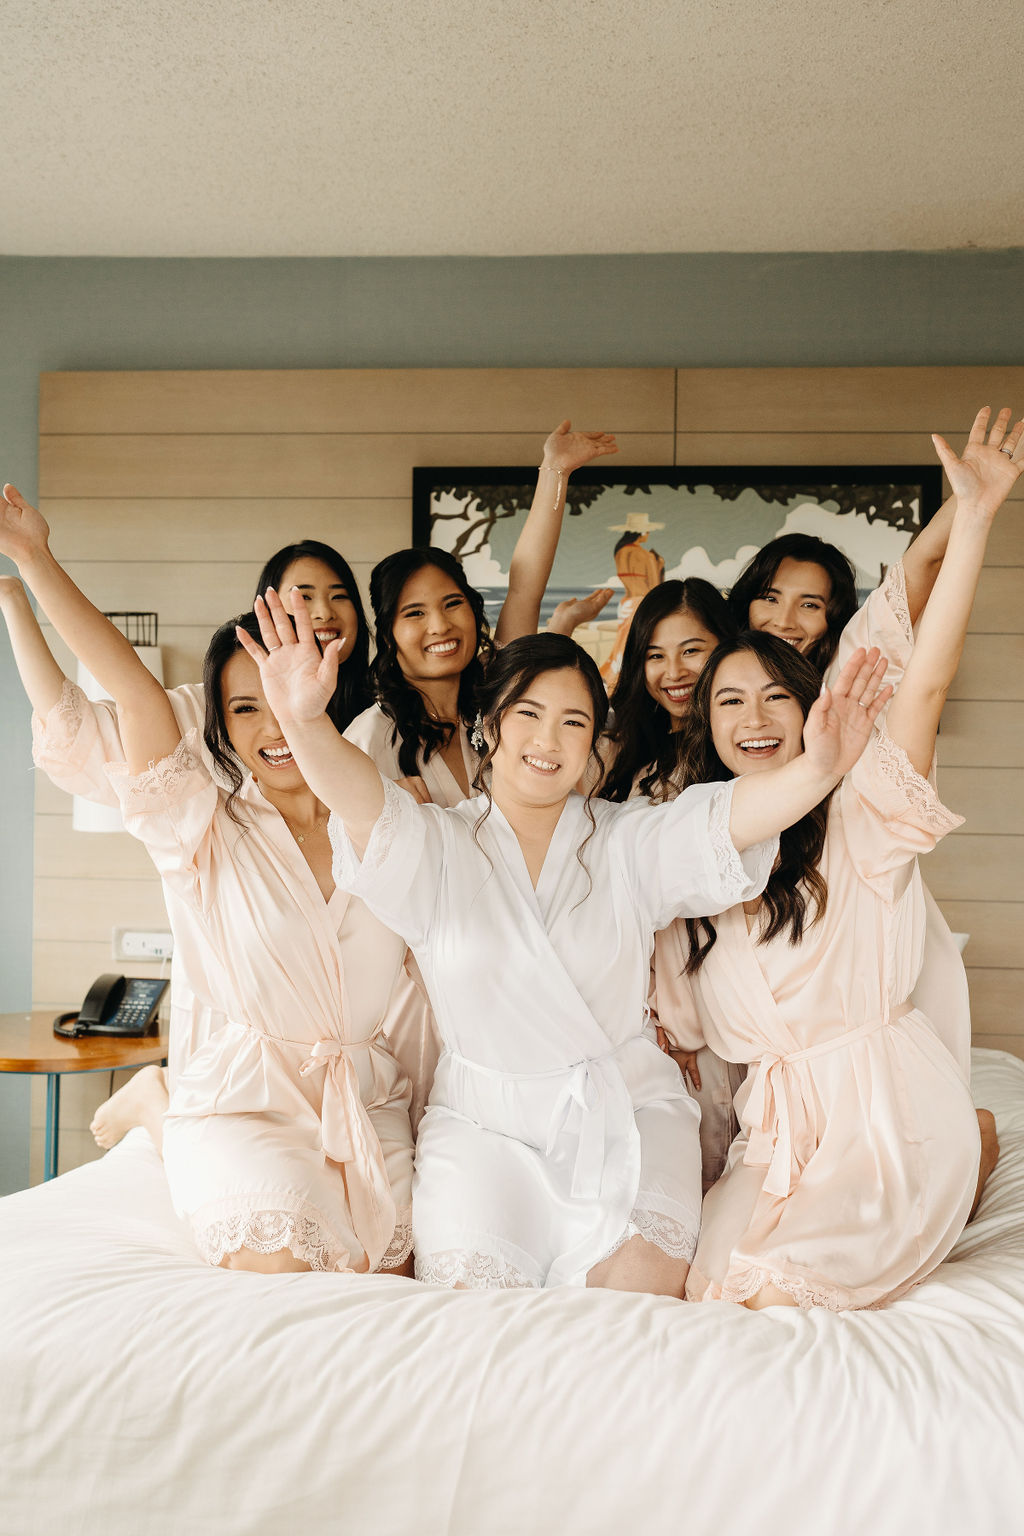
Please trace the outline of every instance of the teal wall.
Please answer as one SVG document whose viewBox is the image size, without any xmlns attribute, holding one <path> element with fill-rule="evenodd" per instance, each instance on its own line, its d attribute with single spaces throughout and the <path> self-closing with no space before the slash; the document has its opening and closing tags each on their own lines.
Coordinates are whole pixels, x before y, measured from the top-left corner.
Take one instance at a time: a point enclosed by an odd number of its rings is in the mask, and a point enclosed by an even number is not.
<svg viewBox="0 0 1024 1536">
<path fill-rule="evenodd" d="M 522 258 L 207 260 L 0 258 L 0 473 L 32 497 L 36 488 L 38 374 L 67 369 L 486 366 L 754 366 L 1018 364 L 1024 325 L 1024 250 L 1005 252 L 694 255 Z M 21 1009 L 30 1001 L 32 798 L 27 710 L 13 671 L 5 634 L 0 635 L 0 1012 Z M 22 1079 L 0 1080 L 0 1193 L 27 1182 L 28 1096 Z"/>
</svg>

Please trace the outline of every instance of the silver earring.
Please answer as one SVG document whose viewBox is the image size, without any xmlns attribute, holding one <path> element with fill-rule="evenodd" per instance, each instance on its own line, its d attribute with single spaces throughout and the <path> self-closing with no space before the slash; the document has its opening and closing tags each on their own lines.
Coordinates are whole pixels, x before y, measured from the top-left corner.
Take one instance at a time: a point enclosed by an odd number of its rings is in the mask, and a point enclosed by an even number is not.
<svg viewBox="0 0 1024 1536">
<path fill-rule="evenodd" d="M 472 746 L 478 753 L 483 751 L 485 744 L 485 739 L 482 727 L 482 714 L 478 709 L 470 734 L 470 741 Z"/>
</svg>

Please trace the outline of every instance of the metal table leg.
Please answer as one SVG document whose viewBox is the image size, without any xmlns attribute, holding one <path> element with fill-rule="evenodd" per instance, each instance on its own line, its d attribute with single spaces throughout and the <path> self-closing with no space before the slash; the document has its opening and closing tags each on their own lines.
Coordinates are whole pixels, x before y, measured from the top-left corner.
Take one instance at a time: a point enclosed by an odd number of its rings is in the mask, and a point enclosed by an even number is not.
<svg viewBox="0 0 1024 1536">
<path fill-rule="evenodd" d="M 44 1177 L 46 1182 L 57 1176 L 58 1163 L 60 1094 L 60 1073 L 51 1073 L 47 1075 L 46 1100 Z"/>
</svg>

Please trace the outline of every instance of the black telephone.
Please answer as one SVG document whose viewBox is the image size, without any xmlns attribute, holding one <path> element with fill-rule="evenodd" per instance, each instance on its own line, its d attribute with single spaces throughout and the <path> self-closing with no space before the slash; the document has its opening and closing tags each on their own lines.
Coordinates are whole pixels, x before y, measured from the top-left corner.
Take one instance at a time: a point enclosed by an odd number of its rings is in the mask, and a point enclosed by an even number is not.
<svg viewBox="0 0 1024 1536">
<path fill-rule="evenodd" d="M 166 980 L 131 978 L 113 974 L 103 974 L 93 983 L 78 1011 L 59 1015 L 53 1022 L 54 1033 L 65 1038 L 76 1038 L 88 1035 L 102 1035 L 126 1037 L 141 1037 L 155 1029 L 160 1002 L 168 985 Z"/>
</svg>

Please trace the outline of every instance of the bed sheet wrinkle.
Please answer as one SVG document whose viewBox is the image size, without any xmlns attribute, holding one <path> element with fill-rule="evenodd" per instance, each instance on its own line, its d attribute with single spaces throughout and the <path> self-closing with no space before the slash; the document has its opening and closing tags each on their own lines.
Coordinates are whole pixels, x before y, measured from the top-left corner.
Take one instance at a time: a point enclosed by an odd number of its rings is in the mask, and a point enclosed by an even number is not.
<svg viewBox="0 0 1024 1536">
<path fill-rule="evenodd" d="M 142 1131 L 99 1161 L 0 1203 L 0 1532 L 14 1536 L 180 1536 L 184 1530 L 242 1536 L 279 1536 L 282 1513 L 317 1527 L 386 1536 L 582 1536 L 642 1529 L 651 1536 L 785 1531 L 786 1536 L 908 1536 L 1008 1535 L 1021 1527 L 1020 1429 L 1024 1408 L 1024 1063 L 998 1053 L 975 1052 L 975 1100 L 994 1108 L 1004 1151 L 977 1216 L 942 1267 L 912 1293 L 881 1312 L 760 1311 L 574 1288 L 453 1294 L 390 1276 L 262 1276 L 207 1270 L 173 1216 L 159 1161 Z"/>
</svg>

